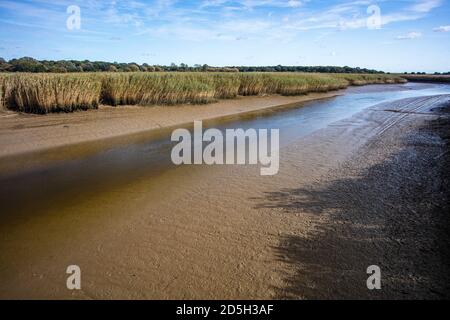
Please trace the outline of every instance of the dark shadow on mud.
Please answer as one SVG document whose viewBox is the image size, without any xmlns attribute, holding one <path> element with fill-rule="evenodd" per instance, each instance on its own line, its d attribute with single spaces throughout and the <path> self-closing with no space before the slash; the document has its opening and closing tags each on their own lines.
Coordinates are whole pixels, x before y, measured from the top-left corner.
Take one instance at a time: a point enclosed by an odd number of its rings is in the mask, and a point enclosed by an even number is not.
<svg viewBox="0 0 450 320">
<path fill-rule="evenodd" d="M 377 161 L 367 168 L 361 170 L 358 164 L 369 163 L 369 157 L 376 157 L 382 139 L 370 146 L 368 152 L 343 165 L 335 176 L 346 178 L 332 181 L 326 185 L 319 185 L 296 189 L 286 189 L 265 194 L 258 207 L 283 209 L 284 214 L 297 214 L 301 220 L 302 214 L 313 214 L 320 222 L 312 234 L 306 237 L 297 235 L 286 235 L 281 238 L 279 247 L 274 248 L 278 259 L 286 263 L 288 267 L 285 276 L 286 287 L 276 288 L 278 298 L 287 299 L 305 298 L 310 299 L 415 299 L 419 298 L 432 299 L 450 298 L 450 242 L 449 149 L 450 117 L 442 116 L 438 120 L 430 121 L 418 130 L 401 138 L 402 149 L 383 161 Z M 366 281 L 368 277 L 366 270 L 369 265 L 379 265 L 382 273 L 382 290 L 367 290 Z"/>
</svg>

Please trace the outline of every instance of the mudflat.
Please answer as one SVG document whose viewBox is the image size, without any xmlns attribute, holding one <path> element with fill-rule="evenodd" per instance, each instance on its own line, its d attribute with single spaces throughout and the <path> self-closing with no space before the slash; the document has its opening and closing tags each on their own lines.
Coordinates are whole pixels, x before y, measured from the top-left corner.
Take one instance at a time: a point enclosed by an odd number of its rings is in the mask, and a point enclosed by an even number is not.
<svg viewBox="0 0 450 320">
<path fill-rule="evenodd" d="M 124 298 L 192 299 L 315 298 L 424 298 L 449 297 L 448 178 L 448 115 L 445 111 L 450 99 L 449 94 L 430 97 L 408 98 L 375 106 L 291 143 L 280 150 L 280 173 L 273 178 L 259 176 L 259 168 L 246 166 L 180 167 L 155 174 L 142 173 L 124 183 L 107 187 L 93 184 L 89 190 L 70 190 L 47 201 L 24 203 L 0 228 L 1 235 L 1 298 L 62 298 L 93 299 Z M 81 266 L 83 286 L 81 291 L 71 292 L 65 288 L 65 268 L 73 263 Z M 383 277 L 383 290 L 375 292 L 366 288 L 366 268 L 373 264 L 380 265 Z"/>
</svg>

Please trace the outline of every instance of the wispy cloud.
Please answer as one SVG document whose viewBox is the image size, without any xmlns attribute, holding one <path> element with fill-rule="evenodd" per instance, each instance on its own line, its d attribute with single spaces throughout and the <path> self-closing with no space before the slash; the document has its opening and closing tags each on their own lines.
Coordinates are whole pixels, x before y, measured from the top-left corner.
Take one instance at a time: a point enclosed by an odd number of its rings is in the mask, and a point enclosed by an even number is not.
<svg viewBox="0 0 450 320">
<path fill-rule="evenodd" d="M 446 25 L 448 26 L 441 26 L 433 29 L 434 32 L 450 32 L 450 25 Z"/>
<path fill-rule="evenodd" d="M 419 1 L 412 6 L 411 9 L 413 11 L 421 13 L 427 13 L 436 8 L 442 5 L 442 0 L 421 0 L 423 1 Z"/>
<path fill-rule="evenodd" d="M 384 58 L 385 65 L 394 68 L 407 63 L 414 65 L 413 54 L 408 62 L 401 49 L 403 43 L 395 40 L 411 40 L 407 45 L 421 49 L 421 41 L 413 41 L 426 36 L 425 30 L 437 32 L 427 40 L 427 44 L 439 46 L 440 50 L 423 52 L 423 56 L 430 56 L 429 64 L 449 66 L 447 56 L 449 45 L 441 40 L 450 30 L 445 14 L 450 8 L 450 0 L 239 0 L 0 0 L 0 41 L 3 48 L 2 55 L 6 57 L 25 54 L 45 58 L 74 58 L 122 60 L 138 60 L 155 63 L 165 63 L 175 61 L 211 63 L 312 63 L 367 64 L 376 68 L 386 52 L 376 49 L 376 45 L 390 45 L 389 56 Z M 81 10 L 81 29 L 69 31 L 66 27 L 68 5 L 78 5 Z M 229 54 L 216 54 L 229 50 Z M 370 28 L 371 24 L 375 23 L 377 28 Z M 20 51 L 15 46 L 23 46 Z M 158 52 L 157 56 L 148 54 Z"/>
<path fill-rule="evenodd" d="M 314 1 L 304 0 L 205 0 L 198 2 L 192 2 L 177 0 L 132 0 L 128 1 L 122 0 L 99 1 L 93 0 L 59 0 L 55 1 L 45 0 L 38 0 L 31 2 L 17 2 L 9 0 L 1 0 L 0 7 L 25 17 L 33 17 L 33 23 L 47 26 L 58 25 L 62 26 L 65 19 L 65 5 L 78 4 L 82 10 L 82 30 L 91 29 L 106 31 L 110 30 L 110 36 L 115 36 L 114 32 L 115 28 L 135 28 L 131 34 L 140 35 L 146 34 L 157 37 L 171 36 L 183 39 L 201 41 L 211 39 L 231 40 L 252 38 L 293 39 L 296 35 L 309 30 L 327 29 L 332 30 L 348 30 L 366 28 L 368 16 L 367 7 L 373 3 L 368 0 L 355 0 L 337 4 L 325 5 L 317 8 Z M 379 2 L 381 9 L 380 25 L 384 26 L 394 23 L 421 19 L 434 9 L 443 4 L 442 0 L 422 0 L 406 5 L 402 2 L 394 9 L 384 11 L 383 1 Z M 8 19 L 22 25 L 28 25 L 28 19 Z"/>
<path fill-rule="evenodd" d="M 401 35 L 396 37 L 397 40 L 409 40 L 416 39 L 422 37 L 422 33 L 418 32 L 411 32 L 404 35 Z"/>
<path fill-rule="evenodd" d="M 200 7 L 204 8 L 207 7 L 232 7 L 234 8 L 239 7 L 249 9 L 261 7 L 282 8 L 297 8 L 301 6 L 305 3 L 309 2 L 309 0 L 233 0 L 235 1 L 227 0 L 205 0 L 201 3 Z"/>
</svg>

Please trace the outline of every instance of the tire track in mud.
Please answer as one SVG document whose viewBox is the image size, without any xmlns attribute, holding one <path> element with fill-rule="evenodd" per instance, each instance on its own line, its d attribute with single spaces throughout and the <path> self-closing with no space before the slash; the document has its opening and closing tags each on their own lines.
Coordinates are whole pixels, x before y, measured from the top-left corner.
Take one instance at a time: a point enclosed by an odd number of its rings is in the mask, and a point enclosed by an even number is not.
<svg viewBox="0 0 450 320">
<path fill-rule="evenodd" d="M 442 103 L 442 101 L 447 96 L 443 95 L 444 96 L 435 96 L 420 98 L 413 98 L 412 102 L 402 105 L 402 100 L 386 103 L 389 105 L 394 104 L 400 104 L 400 109 L 398 109 L 399 115 L 395 116 L 388 117 L 385 122 L 382 123 L 379 128 L 381 130 L 376 134 L 381 137 L 381 135 L 404 119 L 410 114 L 418 111 L 425 108 L 430 109 L 437 104 Z M 380 104 L 377 108 L 380 108 Z M 383 106 L 386 104 L 382 104 Z"/>
</svg>

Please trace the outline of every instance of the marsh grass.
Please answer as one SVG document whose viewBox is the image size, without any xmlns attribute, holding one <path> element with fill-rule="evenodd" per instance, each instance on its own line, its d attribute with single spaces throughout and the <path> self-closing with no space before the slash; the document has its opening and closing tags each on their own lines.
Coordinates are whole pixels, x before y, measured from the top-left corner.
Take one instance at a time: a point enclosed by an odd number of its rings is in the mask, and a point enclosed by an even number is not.
<svg viewBox="0 0 450 320">
<path fill-rule="evenodd" d="M 7 105 L 5 99 L 6 99 L 6 95 L 5 90 L 6 92 L 6 87 L 7 80 L 11 75 L 12 74 L 0 73 L 0 111 L 4 111 L 7 109 Z"/>
<path fill-rule="evenodd" d="M 118 105 L 152 105 L 165 104 L 170 105 L 188 103 L 194 103 L 198 104 L 211 102 L 215 100 L 215 92 L 212 79 L 204 74 L 184 73 L 179 74 L 165 73 L 122 73 L 120 74 L 106 74 L 102 76 L 102 101 L 107 104 L 115 106 Z"/>
<path fill-rule="evenodd" d="M 97 73 L 63 74 L 0 74 L 0 89 L 1 105 L 9 109 L 28 113 L 71 112 L 77 110 L 95 109 L 101 103 L 114 106 L 125 105 L 156 105 L 201 104 L 208 103 L 221 99 L 230 99 L 240 96 L 271 95 L 275 94 L 284 95 L 299 95 L 314 92 L 326 92 L 331 90 L 342 89 L 350 85 L 361 85 L 375 83 L 398 83 L 404 81 L 402 78 L 390 75 L 358 74 L 277 73 L 232 73 L 196 72 L 162 73 Z"/>
<path fill-rule="evenodd" d="M 0 111 L 4 111 L 6 108 L 4 101 L 4 77 L 0 75 Z"/>
<path fill-rule="evenodd" d="M 15 74 L 4 77 L 4 102 L 8 108 L 20 112 L 37 113 L 42 114 L 52 112 L 71 112 L 77 110 L 84 110 L 97 108 L 100 99 L 101 87 L 101 82 L 99 78 L 91 74 L 77 74 L 76 76 L 63 74 Z"/>
<path fill-rule="evenodd" d="M 334 74 L 334 76 L 338 78 L 343 79 L 349 82 L 349 85 L 358 86 L 370 84 L 383 84 L 404 83 L 408 81 L 397 76 L 381 74 Z"/>
</svg>

